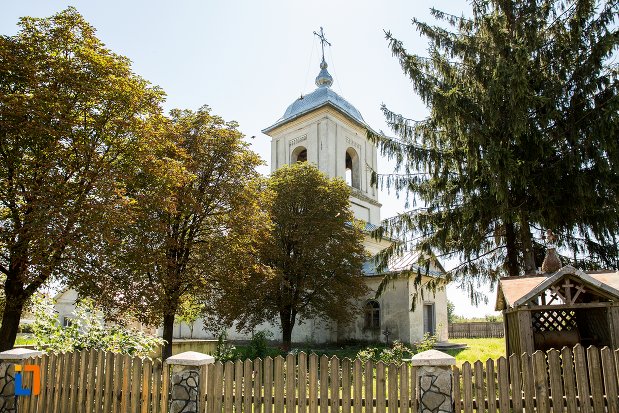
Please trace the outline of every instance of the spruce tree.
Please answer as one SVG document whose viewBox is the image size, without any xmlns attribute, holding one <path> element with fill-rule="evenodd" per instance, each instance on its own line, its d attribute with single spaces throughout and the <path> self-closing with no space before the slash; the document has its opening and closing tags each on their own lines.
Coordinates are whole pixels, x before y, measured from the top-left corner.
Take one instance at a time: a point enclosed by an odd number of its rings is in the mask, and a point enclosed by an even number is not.
<svg viewBox="0 0 619 413">
<path fill-rule="evenodd" d="M 402 237 L 404 242 L 387 251 L 383 258 L 401 249 L 415 248 L 460 260 L 461 264 L 450 273 L 448 280 L 459 280 L 475 299 L 475 285 L 482 279 L 496 280 L 497 276 L 528 274 L 540 266 L 544 248 L 542 239 L 535 236 L 550 228 L 559 235 L 565 264 L 576 259 L 579 267 L 618 268 L 619 132 L 618 66 L 616 62 L 619 33 L 617 27 L 618 3 L 582 0 L 568 1 L 540 0 L 515 1 L 503 0 L 478 0 L 472 3 L 471 17 L 459 17 L 432 9 L 436 26 L 414 19 L 413 26 L 429 43 L 428 56 L 409 54 L 401 41 L 386 33 L 390 48 L 418 94 L 429 109 L 429 115 L 421 120 L 409 119 L 383 106 L 383 111 L 396 137 L 368 132 L 369 137 L 377 141 L 383 154 L 396 160 L 396 174 L 374 175 L 375 182 L 413 196 L 412 210 L 384 222 L 385 234 Z"/>
</svg>

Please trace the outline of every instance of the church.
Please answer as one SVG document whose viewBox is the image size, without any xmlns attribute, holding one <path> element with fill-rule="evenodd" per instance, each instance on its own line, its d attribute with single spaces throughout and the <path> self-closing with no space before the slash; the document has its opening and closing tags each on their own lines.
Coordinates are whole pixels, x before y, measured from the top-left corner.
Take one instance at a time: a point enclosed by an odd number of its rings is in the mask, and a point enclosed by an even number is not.
<svg viewBox="0 0 619 413">
<path fill-rule="evenodd" d="M 399 275 L 402 271 L 417 270 L 418 255 L 413 253 L 391 260 L 387 270 L 379 273 L 372 258 L 394 241 L 384 239 L 379 241 L 371 237 L 370 232 L 377 228 L 381 220 L 377 188 L 370 185 L 371 172 L 377 169 L 377 147 L 366 138 L 366 130 L 372 130 L 355 107 L 332 89 L 333 78 L 329 73 L 323 50 L 323 55 L 314 91 L 298 98 L 288 106 L 282 117 L 261 131 L 271 138 L 271 171 L 295 162 L 311 162 L 329 177 L 344 178 L 351 188 L 350 205 L 356 219 L 364 221 L 366 231 L 364 246 L 370 257 L 363 267 L 363 276 L 370 292 L 355 304 L 359 310 L 355 321 L 344 325 L 321 319 L 304 320 L 294 326 L 292 337 L 293 343 L 332 343 L 353 340 L 372 342 L 400 340 L 406 343 L 411 343 L 421 340 L 425 333 L 436 334 L 440 342 L 448 339 L 447 297 L 444 289 L 435 292 L 424 291 L 421 301 L 413 303 L 417 286 L 404 275 Z M 201 320 L 197 320 L 191 328 L 183 323 L 175 325 L 174 338 L 215 339 L 213 332 L 205 331 Z M 59 313 L 61 322 L 71 314 L 76 294 L 70 290 L 58 295 L 56 308 Z M 256 331 L 270 331 L 275 339 L 282 336 L 278 321 L 257 326 Z M 227 332 L 228 340 L 248 340 L 252 334 L 237 332 L 233 325 Z M 387 274 L 395 276 L 380 297 L 375 297 L 375 292 L 383 279 Z M 423 284 L 432 277 L 443 277 L 443 272 L 432 266 L 424 277 Z M 321 32 L 322 45 L 327 42 Z"/>
</svg>

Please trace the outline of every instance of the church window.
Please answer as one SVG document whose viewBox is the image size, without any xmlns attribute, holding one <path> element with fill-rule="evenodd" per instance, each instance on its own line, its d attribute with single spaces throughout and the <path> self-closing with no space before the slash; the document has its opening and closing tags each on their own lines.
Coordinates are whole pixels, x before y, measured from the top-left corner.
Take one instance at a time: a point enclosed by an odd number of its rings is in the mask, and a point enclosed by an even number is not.
<svg viewBox="0 0 619 413">
<path fill-rule="evenodd" d="M 306 162 L 307 160 L 307 150 L 304 146 L 299 146 L 294 149 L 291 155 L 291 165 L 292 163 L 301 162 Z"/>
<path fill-rule="evenodd" d="M 360 189 L 360 180 L 359 161 L 359 157 L 355 149 L 349 147 L 346 151 L 345 165 L 346 167 L 346 174 L 345 178 L 348 185 L 358 189 Z"/>
<path fill-rule="evenodd" d="M 370 300 L 365 304 L 364 311 L 365 321 L 363 326 L 367 329 L 380 329 L 380 306 L 378 302 L 374 300 Z"/>
</svg>

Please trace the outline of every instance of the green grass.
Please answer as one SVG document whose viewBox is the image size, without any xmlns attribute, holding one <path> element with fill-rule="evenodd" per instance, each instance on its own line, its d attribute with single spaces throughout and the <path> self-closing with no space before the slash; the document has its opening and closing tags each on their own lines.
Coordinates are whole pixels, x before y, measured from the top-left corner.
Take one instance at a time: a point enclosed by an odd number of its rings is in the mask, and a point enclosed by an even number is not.
<svg viewBox="0 0 619 413">
<path fill-rule="evenodd" d="M 456 358 L 457 364 L 459 366 L 466 361 L 470 362 L 471 364 L 478 360 L 484 362 L 489 358 L 495 360 L 502 356 L 505 356 L 505 342 L 504 338 L 471 338 L 467 339 L 451 339 L 448 341 L 455 343 L 464 343 L 468 345 L 468 348 L 463 350 L 449 350 L 448 353 Z"/>
<path fill-rule="evenodd" d="M 35 344 L 35 339 L 29 336 L 18 335 L 15 343 L 17 345 L 28 345 Z"/>
</svg>

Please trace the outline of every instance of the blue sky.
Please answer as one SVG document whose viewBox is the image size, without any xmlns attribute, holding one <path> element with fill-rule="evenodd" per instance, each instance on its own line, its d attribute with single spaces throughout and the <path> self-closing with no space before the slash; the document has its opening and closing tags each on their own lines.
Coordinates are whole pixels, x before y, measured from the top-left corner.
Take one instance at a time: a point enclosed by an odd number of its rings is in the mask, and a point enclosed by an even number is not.
<svg viewBox="0 0 619 413">
<path fill-rule="evenodd" d="M 428 44 L 411 27 L 412 16 L 431 23 L 429 9 L 433 7 L 457 15 L 470 13 L 469 3 L 459 0 L 373 1 L 363 0 L 349 1 L 299 0 L 235 1 L 180 0 L 176 1 L 82 1 L 22 0 L 4 3 L 0 17 L 0 34 L 16 34 L 18 18 L 22 16 L 47 17 L 72 4 L 97 30 L 97 35 L 110 49 L 131 59 L 134 71 L 167 93 L 165 109 L 180 108 L 196 109 L 206 104 L 219 116 L 239 122 L 241 131 L 251 139 L 252 147 L 268 163 L 270 159 L 270 139 L 259 131 L 271 125 L 300 94 L 312 91 L 320 59 L 320 44 L 313 34 L 321 25 L 332 46 L 325 53 L 334 82 L 333 89 L 354 105 L 374 129 L 389 132 L 380 109 L 381 103 L 411 118 L 423 118 L 428 111 L 413 91 L 410 83 L 391 54 L 384 36 L 384 30 L 390 30 L 412 52 L 424 55 Z M 494 293 L 489 296 L 489 305 L 475 308 L 468 304 L 468 299 L 454 288 L 448 288 L 448 295 L 456 304 L 456 312 L 468 316 L 482 316 L 493 311 Z M 380 196 L 383 219 L 404 210 L 403 200 L 383 191 Z M 387 160 L 380 159 L 379 172 L 391 172 L 392 167 Z M 260 171 L 266 174 L 270 170 L 267 164 Z"/>
</svg>

